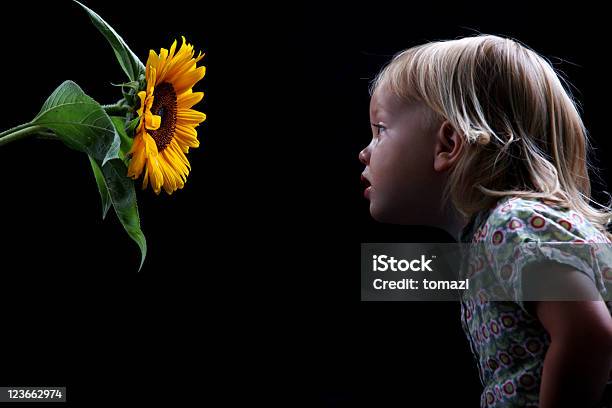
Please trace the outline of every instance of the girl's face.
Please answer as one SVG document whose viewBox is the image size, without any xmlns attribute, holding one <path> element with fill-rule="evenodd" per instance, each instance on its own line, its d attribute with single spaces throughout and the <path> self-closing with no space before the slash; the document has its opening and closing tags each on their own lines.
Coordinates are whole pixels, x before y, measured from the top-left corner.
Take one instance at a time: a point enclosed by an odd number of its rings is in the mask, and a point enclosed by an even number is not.
<svg viewBox="0 0 612 408">
<path fill-rule="evenodd" d="M 439 151 L 437 136 L 440 124 L 435 124 L 429 119 L 431 111 L 424 103 L 420 102 L 407 104 L 383 87 L 379 87 L 371 98 L 370 107 L 370 119 L 373 135 L 370 144 L 360 152 L 359 158 L 366 167 L 361 176 L 367 186 L 364 195 L 370 202 L 370 212 L 373 218 L 381 222 L 405 224 L 437 225 L 440 221 L 440 201 L 445 180 L 445 172 L 437 170 L 435 165 L 436 155 Z"/>
</svg>

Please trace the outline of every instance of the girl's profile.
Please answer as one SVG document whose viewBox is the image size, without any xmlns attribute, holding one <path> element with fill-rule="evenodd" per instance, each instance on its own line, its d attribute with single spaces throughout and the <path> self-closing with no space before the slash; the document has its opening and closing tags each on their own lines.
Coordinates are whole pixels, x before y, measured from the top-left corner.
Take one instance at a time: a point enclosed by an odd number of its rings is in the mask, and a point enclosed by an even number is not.
<svg viewBox="0 0 612 408">
<path fill-rule="evenodd" d="M 612 279 L 612 264 L 600 259 L 597 265 L 559 251 L 543 251 L 531 254 L 517 250 L 522 243 L 611 244 L 610 224 L 612 209 L 592 199 L 589 171 L 597 172 L 589 160 L 593 145 L 568 86 L 546 59 L 516 40 L 490 35 L 481 35 L 448 41 L 433 42 L 410 48 L 396 55 L 372 82 L 369 114 L 373 138 L 358 156 L 365 167 L 362 176 L 372 218 L 384 223 L 428 225 L 443 229 L 461 243 L 486 243 L 491 249 L 491 266 L 509 292 L 524 293 L 528 274 L 545 273 L 593 286 L 600 300 L 586 301 L 539 300 L 493 301 L 465 296 L 461 301 L 461 322 L 474 356 L 483 389 L 480 400 L 481 407 L 612 407 L 612 325 L 611 308 L 604 283 Z"/>
</svg>

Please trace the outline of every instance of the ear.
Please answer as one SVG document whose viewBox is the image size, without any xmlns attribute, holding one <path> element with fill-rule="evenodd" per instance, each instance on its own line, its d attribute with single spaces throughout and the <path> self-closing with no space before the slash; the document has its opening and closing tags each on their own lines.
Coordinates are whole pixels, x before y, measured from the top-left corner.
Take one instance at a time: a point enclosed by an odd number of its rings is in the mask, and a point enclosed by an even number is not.
<svg viewBox="0 0 612 408">
<path fill-rule="evenodd" d="M 443 172 L 452 168 L 458 160 L 461 154 L 463 147 L 463 139 L 460 134 L 452 125 L 449 121 L 443 121 L 438 129 L 436 133 L 436 141 L 434 151 L 434 170 L 438 172 Z"/>
</svg>

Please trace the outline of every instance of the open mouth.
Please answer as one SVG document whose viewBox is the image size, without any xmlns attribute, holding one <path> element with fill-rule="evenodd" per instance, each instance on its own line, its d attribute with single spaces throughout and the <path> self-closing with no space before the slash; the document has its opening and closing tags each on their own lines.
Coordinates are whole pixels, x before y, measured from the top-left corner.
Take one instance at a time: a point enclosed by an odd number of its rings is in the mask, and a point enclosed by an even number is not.
<svg viewBox="0 0 612 408">
<path fill-rule="evenodd" d="M 369 199 L 371 187 L 371 184 L 367 178 L 362 174 L 361 175 L 361 181 L 364 186 L 364 197 L 367 199 Z"/>
<path fill-rule="evenodd" d="M 367 178 L 362 174 L 361 175 L 361 181 L 363 185 L 367 188 L 371 186 L 371 184 Z"/>
</svg>

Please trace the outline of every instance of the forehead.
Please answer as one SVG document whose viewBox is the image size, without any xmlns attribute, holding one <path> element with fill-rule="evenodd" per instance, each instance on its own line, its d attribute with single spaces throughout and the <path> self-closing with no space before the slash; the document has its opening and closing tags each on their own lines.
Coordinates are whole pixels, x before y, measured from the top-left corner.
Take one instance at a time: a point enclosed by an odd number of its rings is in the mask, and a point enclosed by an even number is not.
<svg viewBox="0 0 612 408">
<path fill-rule="evenodd" d="M 425 102 L 418 100 L 407 101 L 402 99 L 386 87 L 382 86 L 374 91 L 370 101 L 370 119 L 373 123 L 378 122 L 385 122 L 389 123 L 398 121 L 409 120 L 416 120 L 424 126 L 428 127 L 433 126 L 437 126 L 442 118 L 434 113 Z"/>
<path fill-rule="evenodd" d="M 389 114 L 395 114 L 400 113 L 403 107 L 405 107 L 401 100 L 385 86 L 379 86 L 374 92 L 370 100 L 370 115 L 374 117 Z"/>
</svg>

